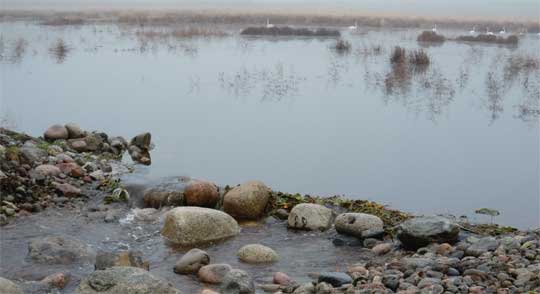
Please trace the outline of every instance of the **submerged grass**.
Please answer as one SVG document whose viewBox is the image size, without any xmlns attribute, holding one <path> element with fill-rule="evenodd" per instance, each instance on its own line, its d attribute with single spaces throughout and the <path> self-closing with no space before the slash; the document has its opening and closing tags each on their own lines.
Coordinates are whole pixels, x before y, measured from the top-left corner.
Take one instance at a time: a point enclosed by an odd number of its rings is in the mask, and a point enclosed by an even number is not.
<svg viewBox="0 0 540 294">
<path fill-rule="evenodd" d="M 67 45 L 63 39 L 58 39 L 56 43 L 49 49 L 50 54 L 55 58 L 58 63 L 62 63 L 66 58 L 68 54 L 72 49 Z"/>
<path fill-rule="evenodd" d="M 351 43 L 349 41 L 342 39 L 338 39 L 333 47 L 333 49 L 337 51 L 339 53 L 349 53 L 352 47 Z"/>
</svg>

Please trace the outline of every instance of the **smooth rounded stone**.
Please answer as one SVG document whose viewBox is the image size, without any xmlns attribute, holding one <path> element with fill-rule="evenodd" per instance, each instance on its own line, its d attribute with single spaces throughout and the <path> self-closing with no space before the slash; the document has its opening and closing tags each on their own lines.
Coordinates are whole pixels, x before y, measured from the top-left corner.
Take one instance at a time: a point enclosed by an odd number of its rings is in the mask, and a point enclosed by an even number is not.
<svg viewBox="0 0 540 294">
<path fill-rule="evenodd" d="M 46 237 L 33 239 L 28 242 L 28 256 L 35 262 L 45 264 L 72 264 L 72 263 L 88 261 L 92 259 L 94 255 L 93 251 L 84 243 L 75 239 L 58 236 Z"/>
<path fill-rule="evenodd" d="M 49 141 L 53 141 L 61 139 L 68 139 L 68 131 L 64 126 L 57 124 L 51 126 L 44 132 L 44 136 L 45 140 Z"/>
<path fill-rule="evenodd" d="M 200 294 L 219 294 L 219 293 L 209 289 L 203 289 Z"/>
<path fill-rule="evenodd" d="M 403 265 L 403 269 L 410 269 L 425 268 L 425 267 L 434 265 L 437 262 L 433 259 L 421 257 L 406 257 L 401 260 L 401 264 Z"/>
<path fill-rule="evenodd" d="M 220 197 L 217 186 L 211 182 L 203 181 L 191 181 L 186 187 L 184 191 L 184 196 L 186 205 L 191 206 L 196 206 L 214 208 L 219 201 Z"/>
<path fill-rule="evenodd" d="M 324 206 L 316 204 L 305 203 L 294 206 L 289 215 L 288 220 L 288 225 L 290 228 L 306 230 L 316 230 L 325 231 L 331 226 L 332 222 L 333 214 L 332 210 Z"/>
<path fill-rule="evenodd" d="M 164 224 L 161 233 L 167 240 L 178 245 L 188 246 L 210 242 L 219 240 L 237 235 L 240 231 L 238 224 L 234 218 L 224 212 L 208 208 L 194 207 L 178 207 L 173 209 L 166 214 Z"/>
<path fill-rule="evenodd" d="M 361 238 L 365 238 L 367 235 L 371 235 L 383 232 L 383 221 L 378 217 L 373 215 L 362 213 L 342 213 L 336 217 L 334 224 L 337 232 L 343 234 L 349 235 Z"/>
<path fill-rule="evenodd" d="M 323 282 L 331 284 L 334 287 L 339 287 L 345 284 L 349 284 L 353 282 L 351 278 L 348 274 L 340 272 L 321 272 L 318 278 L 318 283 L 322 283 Z"/>
<path fill-rule="evenodd" d="M 290 285 L 296 282 L 286 274 L 282 272 L 276 272 L 273 276 L 273 283 L 280 285 L 287 286 L 285 285 Z"/>
<path fill-rule="evenodd" d="M 374 253 L 378 255 L 383 255 L 389 253 L 392 249 L 393 245 L 390 243 L 382 243 L 375 246 L 371 249 L 373 253 Z"/>
<path fill-rule="evenodd" d="M 108 269 L 95 271 L 86 278 L 81 281 L 75 293 L 80 294 L 133 294 L 131 293 L 146 294 L 160 293 L 167 294 L 180 294 L 180 291 L 176 289 L 169 283 L 161 279 L 154 276 L 147 271 L 136 267 L 114 267 Z"/>
<path fill-rule="evenodd" d="M 315 293 L 320 294 L 334 294 L 335 292 L 335 291 L 332 286 L 328 283 L 324 282 L 320 282 L 322 283 L 318 283 L 315 287 Z"/>
<path fill-rule="evenodd" d="M 84 139 L 82 138 L 80 139 L 72 139 L 68 140 L 68 145 L 74 150 L 78 152 L 83 152 L 88 150 L 88 145 Z"/>
<path fill-rule="evenodd" d="M 180 258 L 176 263 L 174 268 L 174 272 L 178 274 L 191 274 L 198 273 L 199 269 L 204 266 L 210 264 L 210 258 L 207 252 L 196 248 L 189 251 Z"/>
<path fill-rule="evenodd" d="M 56 166 L 48 164 L 44 164 L 36 167 L 35 170 L 36 173 L 42 176 L 46 176 L 51 177 L 57 176 L 61 173 L 61 169 Z"/>
<path fill-rule="evenodd" d="M 213 284 L 218 284 L 222 282 L 227 274 L 232 270 L 231 266 L 227 264 L 212 264 L 201 267 L 198 272 L 198 277 L 201 282 Z"/>
<path fill-rule="evenodd" d="M 23 294 L 23 292 L 19 286 L 13 282 L 7 279 L 0 277 L 0 293 L 5 294 Z"/>
<path fill-rule="evenodd" d="M 404 248 L 414 250 L 428 245 L 432 243 L 448 243 L 452 244 L 456 242 L 460 231 L 458 226 L 447 218 L 436 216 L 425 216 L 423 217 L 416 217 L 402 223 L 399 227 L 397 237 L 402 243 Z"/>
<path fill-rule="evenodd" d="M 123 251 L 115 252 L 99 251 L 97 252 L 95 264 L 94 266 L 95 270 L 102 270 L 113 267 L 118 266 L 126 266 L 142 268 L 142 269 L 149 270 L 149 262 L 143 260 L 143 253 L 140 251 L 133 251 L 131 250 L 127 251 Z"/>
<path fill-rule="evenodd" d="M 437 254 L 442 255 L 448 255 L 454 251 L 454 249 L 451 245 L 447 243 L 443 243 L 443 244 L 438 245 L 435 250 Z"/>
<path fill-rule="evenodd" d="M 84 132 L 80 127 L 78 124 L 73 123 L 69 123 L 65 125 L 65 127 L 68 133 L 68 138 L 71 139 L 81 138 L 84 137 Z"/>
<path fill-rule="evenodd" d="M 485 237 L 479 239 L 465 250 L 465 254 L 471 256 L 475 256 L 477 257 L 489 251 L 493 251 L 496 250 L 500 243 L 499 240 L 496 239 L 492 237 Z"/>
<path fill-rule="evenodd" d="M 151 188 L 145 191 L 143 197 L 144 207 L 149 208 L 154 208 L 158 209 L 165 206 L 170 206 L 174 207 L 184 205 L 184 194 L 182 190 L 176 190 L 166 187 L 154 187 L 156 188 Z"/>
<path fill-rule="evenodd" d="M 270 197 L 271 189 L 269 188 L 263 183 L 259 181 L 250 181 L 233 188 L 224 195 L 223 205 L 223 209 L 225 212 L 238 219 L 257 219 L 263 216 L 267 204 Z"/>
<path fill-rule="evenodd" d="M 240 248 L 237 254 L 240 260 L 247 263 L 269 263 L 274 262 L 278 260 L 278 254 L 272 249 L 266 246 L 258 244 L 250 244 L 244 246 Z"/>
<path fill-rule="evenodd" d="M 233 269 L 227 273 L 222 283 L 220 291 L 221 294 L 255 294 L 255 286 L 252 277 L 246 272 L 242 270 L 237 269 Z"/>
<path fill-rule="evenodd" d="M 382 241 L 379 240 L 374 238 L 367 238 L 363 240 L 362 245 L 367 248 L 371 249 L 382 242 Z"/>
</svg>

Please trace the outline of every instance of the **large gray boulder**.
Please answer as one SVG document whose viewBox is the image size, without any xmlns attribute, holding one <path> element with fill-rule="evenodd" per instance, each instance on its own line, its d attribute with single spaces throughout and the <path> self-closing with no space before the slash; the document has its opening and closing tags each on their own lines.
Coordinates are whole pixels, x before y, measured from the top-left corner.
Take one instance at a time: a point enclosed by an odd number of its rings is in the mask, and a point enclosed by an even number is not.
<svg viewBox="0 0 540 294">
<path fill-rule="evenodd" d="M 23 292 L 20 287 L 13 282 L 7 279 L 0 277 L 0 293 L 5 294 L 23 294 Z"/>
<path fill-rule="evenodd" d="M 134 267 L 114 267 L 108 269 L 95 271 L 80 283 L 75 293 L 80 294 L 130 294 L 134 293 L 141 294 L 152 294 L 156 293 L 171 294 L 179 294 L 180 292 L 167 282 L 154 276 L 145 270 Z"/>
<path fill-rule="evenodd" d="M 65 125 L 65 127 L 68 133 L 68 138 L 71 139 L 81 138 L 84 137 L 85 133 L 80 127 L 78 124 L 73 123 L 69 123 Z"/>
<path fill-rule="evenodd" d="M 366 238 L 377 235 L 383 233 L 383 221 L 378 217 L 374 215 L 362 213 L 342 213 L 336 217 L 334 224 L 337 232 L 342 234 L 354 236 L 360 238 Z"/>
<path fill-rule="evenodd" d="M 224 279 L 222 284 L 220 294 L 255 294 L 255 286 L 252 278 L 249 274 L 244 271 L 238 269 L 234 269 L 227 273 Z"/>
<path fill-rule="evenodd" d="M 89 261 L 94 258 L 95 254 L 92 249 L 82 242 L 78 240 L 70 238 L 58 236 L 46 237 L 33 239 L 28 242 L 28 256 L 35 262 L 45 264 L 69 264 Z"/>
<path fill-rule="evenodd" d="M 425 216 L 421 217 L 416 217 L 402 223 L 398 228 L 397 238 L 401 241 L 404 248 L 414 250 L 432 243 L 449 243 L 451 244 L 456 242 L 460 231 L 458 226 L 453 222 L 445 217 L 435 216 Z"/>
<path fill-rule="evenodd" d="M 169 241 L 178 245 L 188 246 L 215 241 L 237 235 L 240 231 L 238 224 L 231 216 L 221 211 L 207 208 L 195 207 L 178 207 L 167 212 L 161 234 Z"/>
<path fill-rule="evenodd" d="M 263 183 L 259 181 L 249 181 L 234 188 L 225 194 L 223 202 L 223 210 L 237 219 L 257 219 L 263 216 L 267 204 L 270 197 L 271 190 Z"/>
<path fill-rule="evenodd" d="M 62 125 L 56 124 L 51 126 L 44 132 L 44 138 L 49 141 L 53 141 L 61 139 L 68 139 L 68 129 Z"/>
<path fill-rule="evenodd" d="M 500 243 L 499 240 L 498 240 L 493 237 L 485 237 L 479 239 L 467 248 L 466 247 L 465 253 L 468 255 L 477 257 L 489 251 L 495 251 L 498 247 Z"/>
<path fill-rule="evenodd" d="M 317 230 L 324 231 L 328 229 L 332 224 L 333 214 L 332 210 L 322 205 L 305 203 L 294 206 L 289 215 L 288 220 L 288 226 L 293 229 L 312 230 Z"/>
</svg>

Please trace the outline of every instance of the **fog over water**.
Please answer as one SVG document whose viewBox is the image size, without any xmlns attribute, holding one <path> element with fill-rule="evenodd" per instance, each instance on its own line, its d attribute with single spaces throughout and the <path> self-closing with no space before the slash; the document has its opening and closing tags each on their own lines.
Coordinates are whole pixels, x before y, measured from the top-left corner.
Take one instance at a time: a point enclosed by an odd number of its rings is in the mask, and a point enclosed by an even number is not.
<svg viewBox="0 0 540 294">
<path fill-rule="evenodd" d="M 291 9 L 295 8 L 299 12 L 316 12 L 320 13 L 325 11 L 372 14 L 431 17 L 466 17 L 497 18 L 503 20 L 521 20 L 538 21 L 540 16 L 540 1 L 534 0 L 456 0 L 452 1 L 442 0 L 365 0 L 361 1 L 347 0 L 332 1 L 326 0 L 214 0 L 201 1 L 183 0 L 41 0 L 2 0 L 3 9 L 36 8 L 75 9 L 88 8 L 168 8 L 183 9 L 187 8 L 246 9 Z"/>
</svg>

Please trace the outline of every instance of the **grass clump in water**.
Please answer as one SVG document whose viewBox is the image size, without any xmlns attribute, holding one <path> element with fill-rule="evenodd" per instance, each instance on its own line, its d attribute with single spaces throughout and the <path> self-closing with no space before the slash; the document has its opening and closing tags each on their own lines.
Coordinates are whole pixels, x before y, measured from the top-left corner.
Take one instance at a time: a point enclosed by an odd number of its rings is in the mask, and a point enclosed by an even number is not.
<svg viewBox="0 0 540 294">
<path fill-rule="evenodd" d="M 441 43 L 445 41 L 447 39 L 442 35 L 435 33 L 437 32 L 429 31 L 424 31 L 417 37 L 417 41 L 420 42 L 428 42 Z"/>
<path fill-rule="evenodd" d="M 337 52 L 342 53 L 349 53 L 352 47 L 351 43 L 349 41 L 342 39 L 338 39 L 333 47 Z"/>
<path fill-rule="evenodd" d="M 241 35 L 278 36 L 296 36 L 319 37 L 338 37 L 342 34 L 337 30 L 333 30 L 324 28 L 311 29 L 305 28 L 295 28 L 287 26 L 282 27 L 249 27 L 245 29 L 241 32 Z"/>
</svg>

